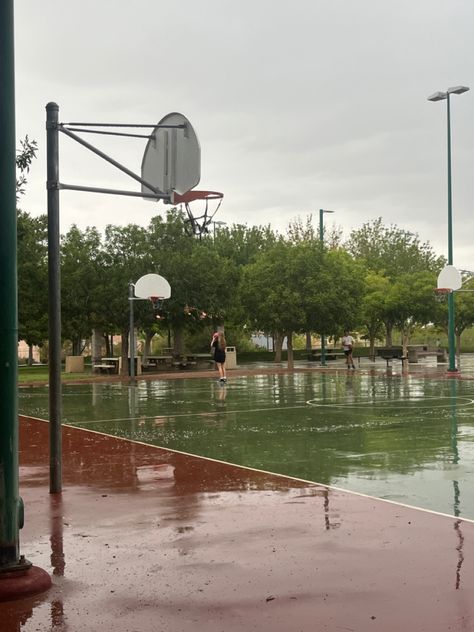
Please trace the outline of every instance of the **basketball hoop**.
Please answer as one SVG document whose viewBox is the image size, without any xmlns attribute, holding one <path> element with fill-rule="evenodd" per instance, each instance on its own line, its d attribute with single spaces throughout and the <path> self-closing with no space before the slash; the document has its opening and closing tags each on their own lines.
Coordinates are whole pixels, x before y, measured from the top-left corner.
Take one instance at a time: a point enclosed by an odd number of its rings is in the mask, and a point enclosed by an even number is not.
<svg viewBox="0 0 474 632">
<path fill-rule="evenodd" d="M 448 295 L 454 291 L 450 288 L 435 288 L 435 296 L 437 301 L 441 303 L 444 302 Z"/>
<path fill-rule="evenodd" d="M 186 226 L 187 232 L 192 235 L 201 238 L 202 235 L 210 233 L 209 227 L 222 202 L 223 197 L 223 193 L 208 191 L 191 190 L 181 195 L 175 192 L 172 197 L 172 203 L 177 204 L 184 204 L 187 213 Z M 191 207 L 192 202 L 197 202 L 196 208 Z M 210 203 L 215 205 L 215 209 L 211 209 Z"/>
<path fill-rule="evenodd" d="M 162 307 L 164 299 L 163 297 L 151 296 L 149 298 L 150 302 L 151 301 L 153 308 L 154 311 L 159 311 Z"/>
</svg>

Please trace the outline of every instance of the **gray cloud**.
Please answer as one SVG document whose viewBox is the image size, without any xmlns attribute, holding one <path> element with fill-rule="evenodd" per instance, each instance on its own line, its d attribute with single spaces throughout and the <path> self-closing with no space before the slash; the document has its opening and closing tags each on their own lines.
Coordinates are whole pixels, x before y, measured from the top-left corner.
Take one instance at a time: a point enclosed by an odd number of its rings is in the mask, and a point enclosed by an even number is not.
<svg viewBox="0 0 474 632">
<path fill-rule="evenodd" d="M 32 169 L 22 208 L 36 214 L 45 211 L 44 106 L 53 99 L 60 104 L 61 121 L 75 120 L 155 123 L 169 111 L 181 111 L 192 121 L 202 144 L 202 188 L 224 191 L 225 199 L 218 216 L 221 221 L 271 225 L 283 231 L 290 220 L 323 207 L 338 211 L 332 218 L 347 233 L 375 216 L 418 233 L 423 240 L 429 240 L 440 254 L 446 254 L 446 103 L 428 103 L 429 93 L 462 83 L 474 89 L 472 28 L 474 5 L 467 0 L 426 0 L 390 2 L 382 0 L 297 0 L 290 4 L 264 0 L 173 2 L 107 0 L 93 1 L 24 0 L 16 4 L 17 137 L 28 134 L 40 142 L 40 155 Z M 474 268 L 471 244 L 472 224 L 474 142 L 473 93 L 452 98 L 454 235 L 456 264 L 464 268 Z M 75 221 L 79 226 L 135 222 L 143 224 L 164 207 L 134 199 L 65 192 L 61 194 L 62 230 Z M 61 178 L 66 182 L 129 188 L 135 185 L 68 140 L 61 138 Z M 145 142 L 113 139 L 96 143 L 138 172 Z"/>
</svg>

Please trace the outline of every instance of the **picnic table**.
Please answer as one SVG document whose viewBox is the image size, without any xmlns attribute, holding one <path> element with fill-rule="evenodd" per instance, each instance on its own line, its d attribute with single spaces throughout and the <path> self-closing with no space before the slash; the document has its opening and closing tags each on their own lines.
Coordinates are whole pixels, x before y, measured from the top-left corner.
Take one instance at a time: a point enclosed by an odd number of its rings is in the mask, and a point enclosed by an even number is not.
<svg viewBox="0 0 474 632">
<path fill-rule="evenodd" d="M 163 367 L 167 368 L 172 366 L 173 358 L 172 354 L 163 354 L 165 355 L 148 356 L 144 365 L 147 368 L 163 368 Z"/>
<path fill-rule="evenodd" d="M 103 357 L 100 362 L 92 365 L 93 370 L 100 372 L 98 373 L 116 374 L 119 372 L 119 368 L 120 358 L 118 357 Z"/>
</svg>

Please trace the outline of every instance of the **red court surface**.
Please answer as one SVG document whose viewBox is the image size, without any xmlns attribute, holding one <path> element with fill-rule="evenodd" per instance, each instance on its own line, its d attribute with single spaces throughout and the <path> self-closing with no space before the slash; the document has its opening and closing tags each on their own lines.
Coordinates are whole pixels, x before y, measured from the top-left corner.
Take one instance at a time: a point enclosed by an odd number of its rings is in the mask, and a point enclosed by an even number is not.
<svg viewBox="0 0 474 632">
<path fill-rule="evenodd" d="M 48 423 L 21 418 L 21 492 L 26 508 L 25 528 L 21 531 L 21 553 L 53 576 L 53 587 L 44 595 L 0 604 L 0 631 L 109 632 L 251 631 L 412 632 L 470 631 L 474 629 L 474 523 L 464 521 L 295 480 L 101 435 L 80 429 L 64 427 L 63 494 L 49 495 Z"/>
</svg>

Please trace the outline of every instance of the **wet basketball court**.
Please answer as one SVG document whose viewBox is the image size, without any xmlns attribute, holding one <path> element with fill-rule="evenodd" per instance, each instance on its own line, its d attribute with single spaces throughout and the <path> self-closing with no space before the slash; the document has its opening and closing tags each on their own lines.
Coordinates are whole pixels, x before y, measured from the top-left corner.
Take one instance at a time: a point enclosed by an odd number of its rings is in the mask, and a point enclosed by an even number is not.
<svg viewBox="0 0 474 632">
<path fill-rule="evenodd" d="M 211 378 L 143 381 L 134 386 L 123 383 L 90 384 L 63 386 L 63 423 L 115 436 L 261 470 L 285 475 L 451 515 L 474 519 L 474 443 L 474 382 L 430 377 L 414 374 L 392 376 L 354 371 L 328 374 L 310 371 L 290 374 L 230 377 L 227 385 L 221 386 Z M 20 412 L 25 415 L 48 419 L 48 393 L 46 388 L 21 388 L 20 393 Z"/>
<path fill-rule="evenodd" d="M 53 576 L 53 587 L 43 595 L 0 604 L 0 620 L 6 630 L 72 632 L 88 629 L 146 632 L 205 629 L 210 632 L 320 630 L 442 632 L 471 630 L 474 621 L 471 588 L 474 581 L 473 464 L 472 460 L 474 381 L 449 379 L 418 367 L 409 373 L 299 370 L 293 373 L 230 374 L 228 385 L 219 387 L 210 371 L 206 377 L 139 381 L 134 387 L 121 382 L 63 385 L 63 494 L 49 494 L 49 452 L 48 389 L 39 387 L 20 389 L 20 490 L 25 503 L 25 525 L 20 534 L 23 555 Z"/>
</svg>

